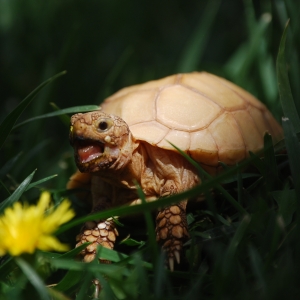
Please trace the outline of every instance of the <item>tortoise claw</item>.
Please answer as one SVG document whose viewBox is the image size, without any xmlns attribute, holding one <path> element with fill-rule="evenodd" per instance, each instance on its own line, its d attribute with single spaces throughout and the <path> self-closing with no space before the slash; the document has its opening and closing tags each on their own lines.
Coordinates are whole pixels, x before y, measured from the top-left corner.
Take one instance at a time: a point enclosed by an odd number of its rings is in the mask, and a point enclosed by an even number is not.
<svg viewBox="0 0 300 300">
<path fill-rule="evenodd" d="M 177 264 L 180 264 L 180 254 L 178 250 L 176 250 L 173 252 L 176 260 Z"/>
<path fill-rule="evenodd" d="M 172 273 L 174 270 L 174 256 L 177 263 L 178 264 L 180 264 L 180 252 L 176 250 L 173 252 L 173 256 L 169 256 L 168 261 L 169 259 L 169 268 Z"/>
</svg>

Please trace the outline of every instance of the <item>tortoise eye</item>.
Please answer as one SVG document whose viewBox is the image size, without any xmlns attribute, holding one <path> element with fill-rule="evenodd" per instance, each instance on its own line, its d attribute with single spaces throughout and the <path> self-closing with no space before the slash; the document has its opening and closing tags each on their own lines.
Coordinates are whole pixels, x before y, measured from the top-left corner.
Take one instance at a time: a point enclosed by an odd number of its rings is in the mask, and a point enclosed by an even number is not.
<svg viewBox="0 0 300 300">
<path fill-rule="evenodd" d="M 102 132 L 105 131 L 109 130 L 112 126 L 113 125 L 113 121 L 110 119 L 103 119 L 99 121 L 98 126 L 98 130 Z"/>
<path fill-rule="evenodd" d="M 102 120 L 99 124 L 99 129 L 102 130 L 106 130 L 108 126 L 107 122 L 103 121 Z"/>
</svg>

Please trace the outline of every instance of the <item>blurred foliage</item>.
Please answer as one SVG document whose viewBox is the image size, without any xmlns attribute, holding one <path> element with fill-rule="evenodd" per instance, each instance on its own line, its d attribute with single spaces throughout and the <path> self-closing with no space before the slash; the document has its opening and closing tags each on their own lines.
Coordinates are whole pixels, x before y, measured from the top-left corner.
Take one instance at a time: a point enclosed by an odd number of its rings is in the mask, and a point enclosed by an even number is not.
<svg viewBox="0 0 300 300">
<path fill-rule="evenodd" d="M 187 1 L 87 0 L 43 1 L 0 0 L 0 121 L 8 126 L 0 128 L 2 142 L 8 136 L 0 151 L 0 190 L 1 208 L 18 200 L 35 202 L 42 190 L 47 189 L 52 192 L 54 202 L 59 203 L 64 196 L 70 195 L 79 217 L 88 213 L 88 209 L 65 190 L 66 182 L 75 169 L 72 150 L 68 143 L 68 111 L 59 111 L 72 107 L 100 104 L 105 97 L 123 87 L 166 76 L 174 73 L 205 70 L 222 76 L 236 83 L 252 93 L 268 106 L 279 121 L 285 115 L 284 125 L 287 153 L 292 166 L 290 173 L 286 152 L 275 153 L 267 146 L 271 143 L 266 136 L 265 159 L 250 158 L 260 173 L 242 175 L 240 166 L 225 173 L 219 178 L 209 179 L 200 187 L 172 199 L 165 199 L 170 203 L 183 197 L 206 193 L 207 207 L 194 209 L 188 216 L 192 237 L 187 248 L 186 257 L 190 264 L 182 265 L 182 270 L 170 274 L 164 270 L 162 257 L 149 263 L 156 246 L 145 242 L 145 232 L 128 224 L 124 231 L 133 235 L 118 248 L 126 254 L 103 250 L 101 254 L 116 263 L 99 267 L 96 263 L 86 265 L 73 261 L 78 249 L 62 255 L 51 253 L 36 253 L 35 262 L 37 266 L 34 272 L 26 260 L 3 257 L 0 274 L 0 300 L 7 293 L 7 299 L 28 299 L 46 296 L 43 280 L 49 285 L 57 284 L 56 288 L 47 289 L 55 299 L 85 299 L 92 294 L 91 279 L 98 277 L 104 289 L 101 298 L 106 299 L 184 299 L 207 299 L 286 299 L 299 297 L 299 286 L 296 280 L 300 264 L 297 222 L 299 218 L 299 170 L 298 163 L 299 143 L 297 138 L 300 107 L 300 71 L 299 64 L 300 42 L 300 2 L 293 0 L 199 0 Z M 61 229 L 59 238 L 73 245 L 79 224 L 94 216 L 79 219 Z M 98 214 L 96 218 L 158 208 L 155 202 L 138 208 L 122 208 Z M 276 72 L 276 59 L 284 27 L 290 17 L 285 44 L 279 53 Z M 53 80 L 53 76 L 65 70 L 66 74 Z M 219 183 L 226 181 L 229 195 Z M 214 196 L 208 191 L 213 187 L 217 187 Z M 40 92 L 35 95 L 31 93 L 37 86 Z M 53 114 L 45 118 L 36 118 L 46 114 Z M 31 118 L 36 120 L 18 125 Z M 8 124 L 16 126 L 11 132 Z M 279 97 L 277 79 L 279 84 L 281 103 Z"/>
<path fill-rule="evenodd" d="M 263 1 L 179 1 L 115 1 L 42 1 L 0 0 L 0 74 L 1 120 L 28 94 L 43 81 L 61 71 L 67 70 L 67 74 L 43 90 L 22 116 L 22 120 L 54 110 L 49 103 L 54 103 L 60 108 L 91 104 L 100 104 L 106 96 L 125 86 L 159 78 L 174 73 L 183 71 L 204 70 L 221 75 L 239 84 L 251 92 L 268 105 L 277 117 L 281 116 L 278 100 L 274 63 L 282 30 L 289 14 L 295 14 L 294 7 L 290 8 L 292 1 Z M 52 119 L 25 125 L 13 132 L 2 153 L 8 159 L 23 150 L 23 156 L 15 172 L 23 177 L 32 170 L 31 165 L 26 163 L 34 157 L 38 170 L 36 174 L 64 172 L 70 153 L 67 140 L 68 130 L 61 122 Z M 289 37 L 288 49 L 289 57 L 297 62 L 296 52 L 291 51 L 291 44 L 298 42 Z M 297 17 L 291 21 L 291 28 L 297 37 Z M 297 97 L 299 93 L 297 81 L 291 81 Z M 293 73 L 297 73 L 296 64 L 291 64 Z M 59 179 L 55 183 L 63 186 Z M 44 129 L 36 131 L 36 127 Z"/>
</svg>

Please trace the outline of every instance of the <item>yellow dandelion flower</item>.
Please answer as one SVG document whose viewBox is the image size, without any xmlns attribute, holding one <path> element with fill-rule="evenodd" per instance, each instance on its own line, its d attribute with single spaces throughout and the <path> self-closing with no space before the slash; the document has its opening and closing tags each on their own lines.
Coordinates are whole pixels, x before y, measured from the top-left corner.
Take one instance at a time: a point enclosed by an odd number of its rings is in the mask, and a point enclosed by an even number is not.
<svg viewBox="0 0 300 300">
<path fill-rule="evenodd" d="M 13 256 L 17 256 L 23 253 L 32 253 L 37 249 L 48 251 L 51 250 L 60 251 L 64 251 L 68 250 L 68 246 L 60 242 L 53 234 L 62 224 L 67 222 L 74 217 L 75 213 L 70 207 L 70 201 L 64 200 L 55 210 L 53 207 L 49 207 L 51 197 L 49 192 L 46 191 L 42 193 L 37 205 L 26 205 L 22 206 L 21 203 L 17 202 L 11 207 L 5 209 L 4 213 L 0 218 L 0 256 L 8 253 Z"/>
</svg>

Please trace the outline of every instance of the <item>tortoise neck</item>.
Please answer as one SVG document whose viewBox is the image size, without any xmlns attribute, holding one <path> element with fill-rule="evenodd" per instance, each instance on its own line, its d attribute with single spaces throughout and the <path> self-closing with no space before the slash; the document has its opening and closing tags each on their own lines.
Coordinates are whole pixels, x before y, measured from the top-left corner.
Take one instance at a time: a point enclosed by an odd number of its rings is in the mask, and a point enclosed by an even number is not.
<svg viewBox="0 0 300 300">
<path fill-rule="evenodd" d="M 113 172 L 122 172 L 127 169 L 131 162 L 133 158 L 136 147 L 137 149 L 139 145 L 140 144 L 135 142 L 133 138 L 131 133 L 129 133 L 128 137 L 123 143 L 119 149 L 119 155 L 115 162 L 113 163 L 109 169 Z"/>
</svg>

